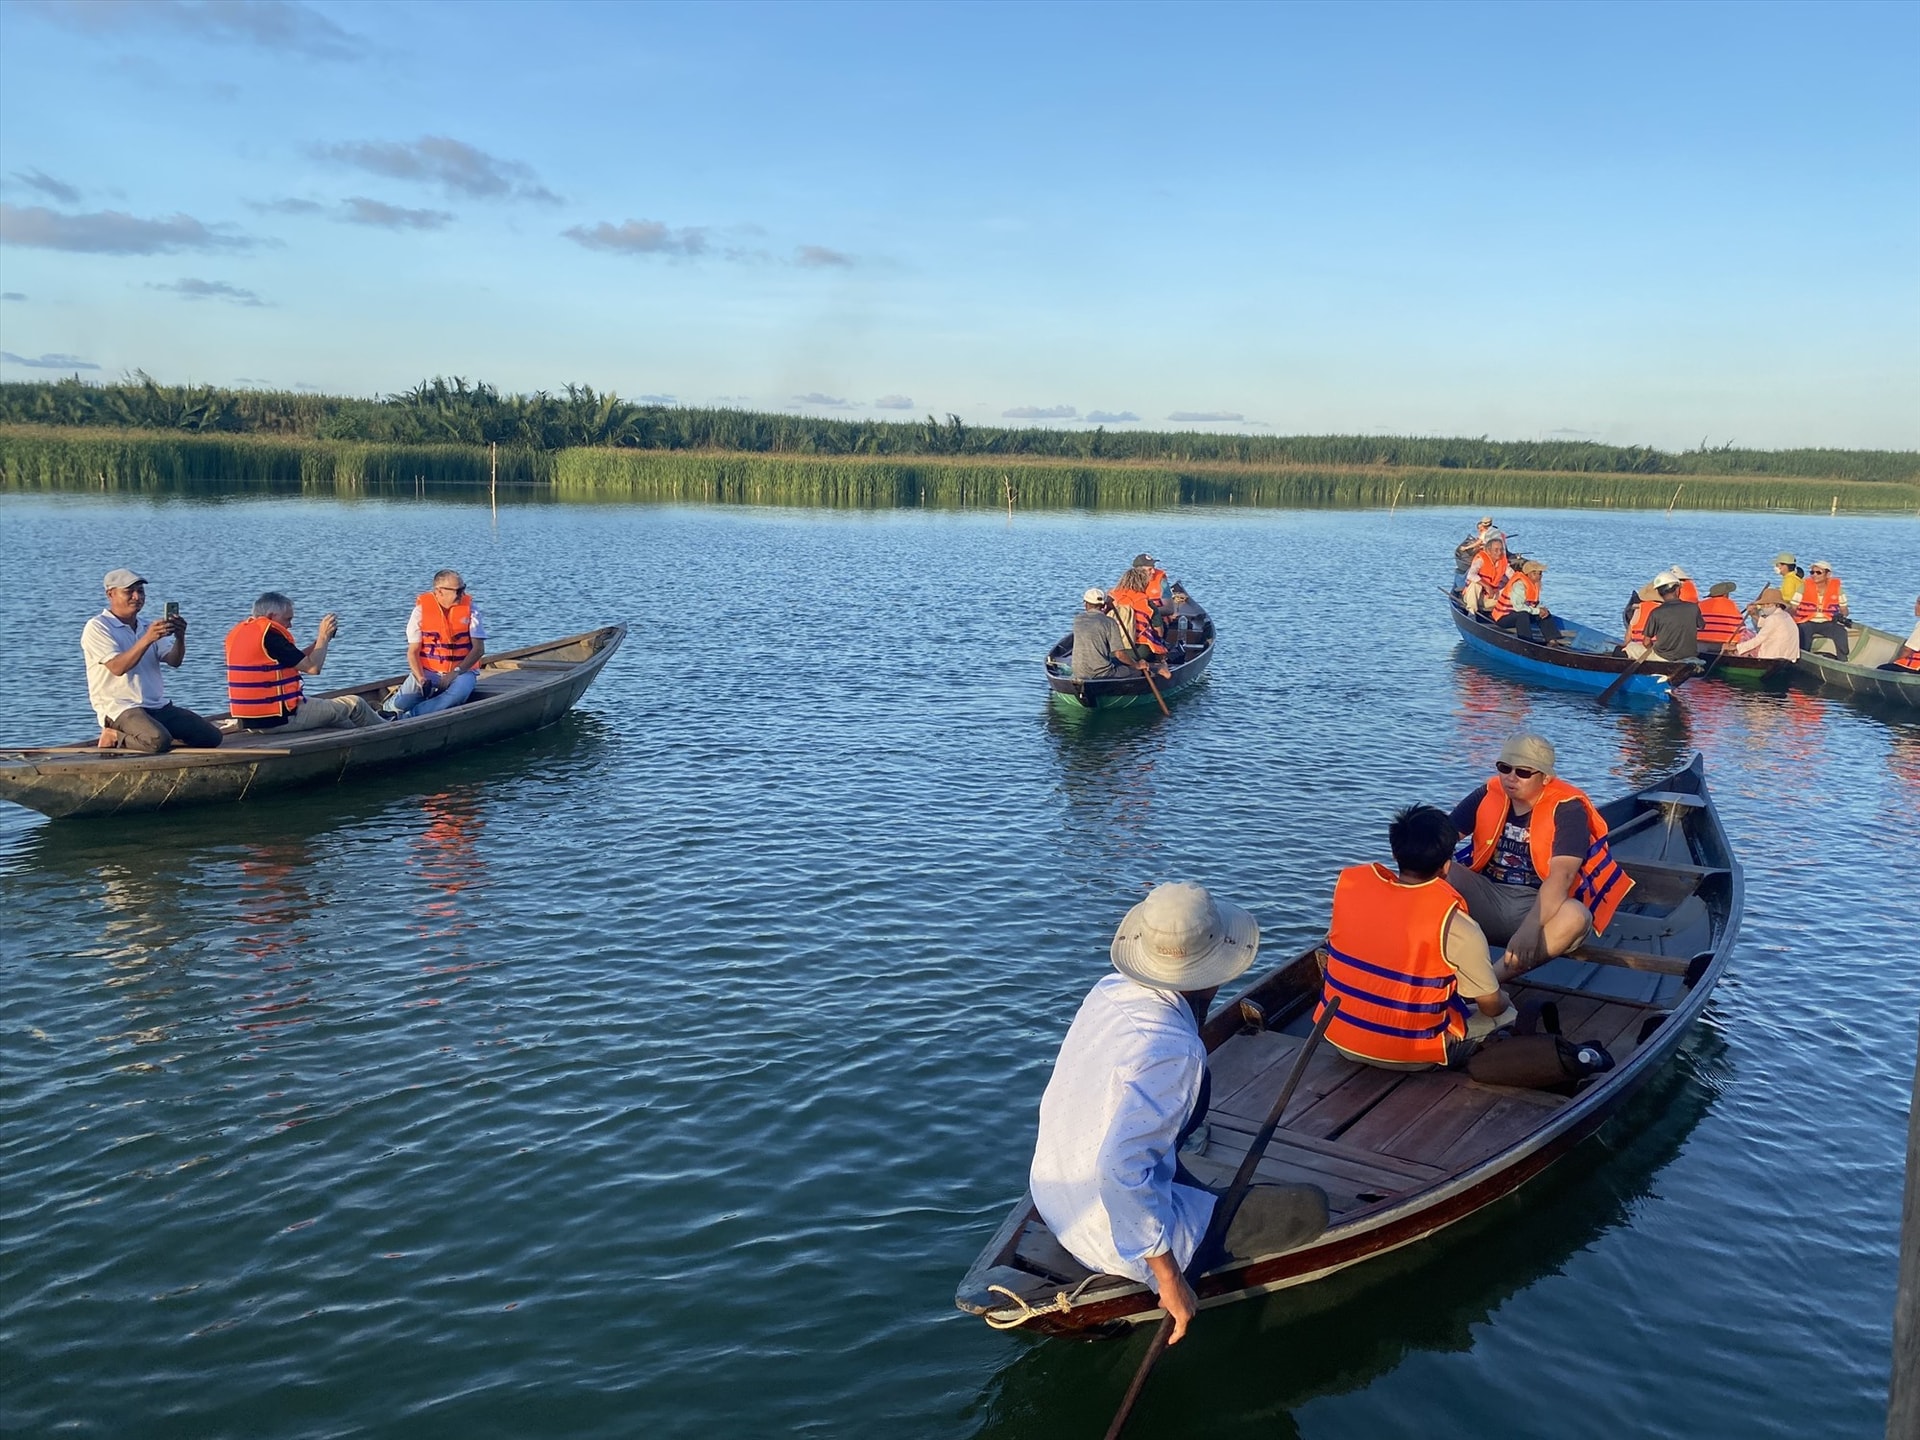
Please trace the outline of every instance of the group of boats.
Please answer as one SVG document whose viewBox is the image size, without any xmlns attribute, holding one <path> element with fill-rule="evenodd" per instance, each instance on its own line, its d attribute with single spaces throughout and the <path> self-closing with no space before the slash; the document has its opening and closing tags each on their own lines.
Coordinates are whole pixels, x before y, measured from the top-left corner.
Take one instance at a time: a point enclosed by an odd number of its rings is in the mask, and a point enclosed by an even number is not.
<svg viewBox="0 0 1920 1440">
<path fill-rule="evenodd" d="M 1877 669 L 1894 658 L 1905 642 L 1897 635 L 1862 624 L 1849 624 L 1849 658 L 1841 661 L 1831 650 L 1831 641 L 1819 637 L 1794 660 L 1735 655 L 1732 646 L 1700 641 L 1700 659 L 1676 661 L 1636 660 L 1626 653 L 1619 638 L 1555 614 L 1563 636 L 1561 645 L 1523 637 L 1467 609 L 1457 588 L 1447 591 L 1453 622 L 1464 644 L 1475 653 L 1506 668 L 1561 686 L 1610 694 L 1667 698 L 1689 679 L 1712 678 L 1740 684 L 1784 686 L 1796 682 L 1877 699 L 1920 710 L 1920 672 Z"/>
</svg>

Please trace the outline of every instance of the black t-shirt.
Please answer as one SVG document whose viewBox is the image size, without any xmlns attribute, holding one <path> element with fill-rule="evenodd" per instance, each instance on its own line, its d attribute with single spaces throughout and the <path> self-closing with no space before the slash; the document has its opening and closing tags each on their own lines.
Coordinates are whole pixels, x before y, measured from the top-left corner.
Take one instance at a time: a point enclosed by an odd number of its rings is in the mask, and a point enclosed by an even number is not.
<svg viewBox="0 0 1920 1440">
<path fill-rule="evenodd" d="M 1529 840 L 1531 815 L 1516 817 L 1510 812 L 1502 835 L 1484 873 L 1495 882 L 1539 887 L 1542 878 L 1533 870 Z M 1553 812 L 1554 841 L 1551 853 L 1554 857 L 1570 856 L 1584 861 L 1591 844 L 1585 807 L 1576 799 L 1562 800 Z M 1479 806 L 1487 791 L 1481 787 L 1465 798 L 1450 815 L 1456 829 L 1464 836 L 1472 835 Z"/>
<path fill-rule="evenodd" d="M 1648 618 L 1646 629 L 1647 643 L 1662 657 L 1669 660 L 1693 659 L 1698 656 L 1698 632 L 1701 621 L 1701 609 L 1697 603 L 1681 600 L 1670 600 L 1655 606 Z"/>
<path fill-rule="evenodd" d="M 277 629 L 268 628 L 263 636 L 263 646 L 269 658 L 283 666 L 298 666 L 306 657 L 301 649 Z M 286 722 L 285 715 L 271 718 L 247 719 L 240 721 L 242 728 L 249 730 L 265 730 L 283 726 Z"/>
</svg>

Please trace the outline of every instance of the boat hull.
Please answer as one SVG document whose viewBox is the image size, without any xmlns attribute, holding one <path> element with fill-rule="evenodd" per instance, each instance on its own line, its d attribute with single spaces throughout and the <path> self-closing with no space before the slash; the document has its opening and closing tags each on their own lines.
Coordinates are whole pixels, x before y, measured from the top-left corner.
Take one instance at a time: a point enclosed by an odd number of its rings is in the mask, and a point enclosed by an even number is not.
<svg viewBox="0 0 1920 1440">
<path fill-rule="evenodd" d="M 1046 658 L 1046 674 L 1054 703 L 1066 713 L 1084 714 L 1090 711 L 1115 711 L 1157 706 L 1154 694 L 1144 679 L 1134 678 L 1092 680 L 1076 680 L 1069 673 L 1073 640 L 1070 634 L 1055 645 Z M 1170 667 L 1170 677 L 1155 681 L 1161 699 L 1171 699 L 1192 690 L 1207 673 L 1217 641 L 1211 620 L 1206 620 L 1201 645 L 1189 647 L 1185 658 Z"/>
<path fill-rule="evenodd" d="M 1859 696 L 1868 696 L 1920 711 L 1920 672 L 1881 671 L 1877 667 L 1891 660 L 1905 642 L 1894 634 L 1862 625 L 1850 626 L 1850 660 L 1843 662 L 1831 655 L 1804 649 L 1795 665 L 1801 676 L 1823 686 Z"/>
<path fill-rule="evenodd" d="M 76 746 L 56 751 L 0 751 L 0 796 L 57 819 L 88 819 L 245 801 L 418 763 L 545 727 L 563 717 L 598 675 L 625 635 L 618 626 L 488 658 L 474 700 L 426 717 L 409 717 L 377 728 L 305 732 L 277 743 L 269 732 L 239 737 L 215 750 L 178 749 L 157 757 Z M 374 697 L 399 680 L 332 693 Z M 531 683 L 506 684 L 508 676 L 532 676 Z"/>
<path fill-rule="evenodd" d="M 1505 669 L 1555 686 L 1603 693 L 1634 665 L 1634 661 L 1615 653 L 1612 639 L 1583 625 L 1557 617 L 1564 632 L 1575 642 L 1571 648 L 1555 647 L 1524 639 L 1467 613 L 1457 599 L 1450 599 L 1450 612 L 1462 640 L 1472 652 Z M 1652 698 L 1669 698 L 1677 684 L 1700 671 L 1692 662 L 1655 662 L 1642 665 L 1615 693 Z"/>
</svg>

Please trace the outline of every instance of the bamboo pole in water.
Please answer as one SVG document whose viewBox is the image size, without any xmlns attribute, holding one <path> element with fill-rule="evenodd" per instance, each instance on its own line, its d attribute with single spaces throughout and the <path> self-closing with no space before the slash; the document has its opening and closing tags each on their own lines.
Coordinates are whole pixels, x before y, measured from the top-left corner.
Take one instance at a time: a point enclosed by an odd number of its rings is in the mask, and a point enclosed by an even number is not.
<svg viewBox="0 0 1920 1440">
<path fill-rule="evenodd" d="M 1920 1435 L 1920 1061 L 1917 1061 L 1913 1094 L 1911 1098 L 1900 1253 L 1894 1317 L 1892 1365 L 1886 1440 L 1913 1440 Z"/>
</svg>

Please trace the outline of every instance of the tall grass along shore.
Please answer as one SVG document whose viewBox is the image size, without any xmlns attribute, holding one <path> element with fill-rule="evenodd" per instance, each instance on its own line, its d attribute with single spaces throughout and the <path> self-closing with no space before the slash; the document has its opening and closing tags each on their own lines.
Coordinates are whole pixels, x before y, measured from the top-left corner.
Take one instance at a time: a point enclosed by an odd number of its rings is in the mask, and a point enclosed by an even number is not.
<svg viewBox="0 0 1920 1440">
<path fill-rule="evenodd" d="M 955 417 L 900 423 L 638 404 L 573 384 L 559 394 L 503 395 L 490 386 L 440 378 L 380 399 L 164 385 L 138 375 L 110 386 L 69 380 L 0 384 L 0 488 L 154 490 L 206 487 L 337 491 L 501 483 L 546 486 L 557 496 L 834 506 L 1006 506 L 1130 509 L 1175 505 L 1346 506 L 1454 504 L 1884 511 L 1920 510 L 1920 453 L 1836 450 L 1753 451 L 1724 446 L 1681 452 L 1588 443 L 1368 436 L 1282 436 L 969 427 Z"/>
</svg>

